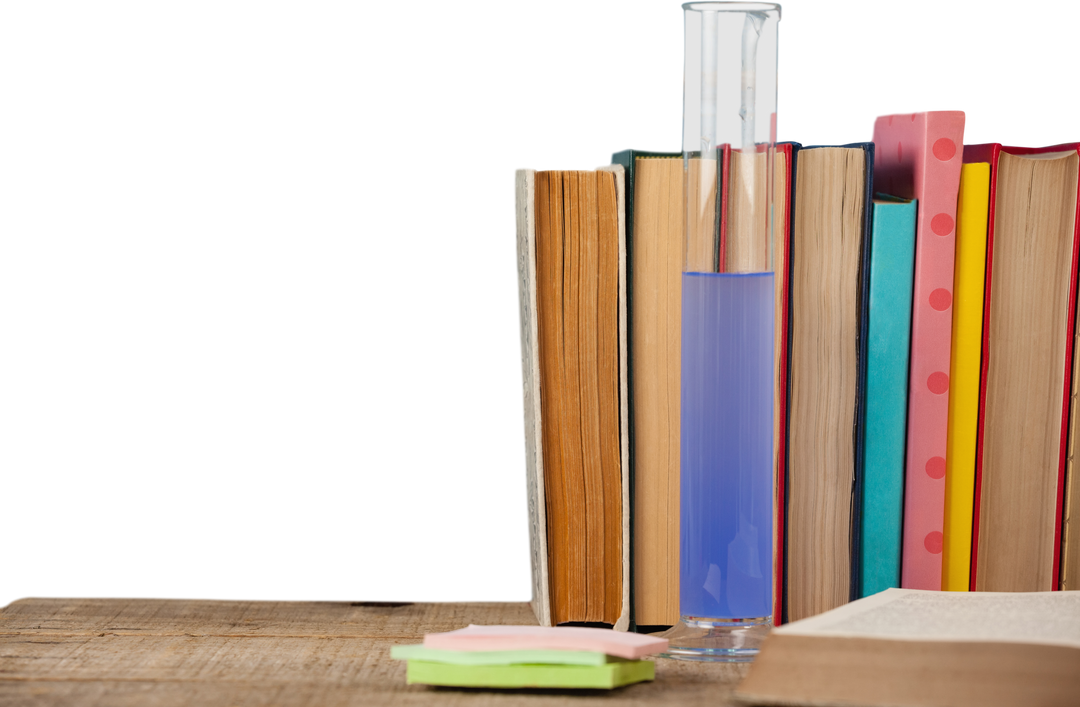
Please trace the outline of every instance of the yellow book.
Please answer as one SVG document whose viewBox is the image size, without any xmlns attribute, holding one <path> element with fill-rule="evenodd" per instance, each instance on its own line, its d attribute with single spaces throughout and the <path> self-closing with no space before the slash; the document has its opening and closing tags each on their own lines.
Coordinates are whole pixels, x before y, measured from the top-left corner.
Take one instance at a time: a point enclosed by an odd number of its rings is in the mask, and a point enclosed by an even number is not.
<svg viewBox="0 0 1080 707">
<path fill-rule="evenodd" d="M 983 306 L 990 180 L 990 165 L 986 163 L 969 163 L 962 166 L 957 212 L 949 411 L 947 440 L 942 589 L 949 591 L 967 591 L 969 587 L 975 466 L 982 340 Z"/>
</svg>

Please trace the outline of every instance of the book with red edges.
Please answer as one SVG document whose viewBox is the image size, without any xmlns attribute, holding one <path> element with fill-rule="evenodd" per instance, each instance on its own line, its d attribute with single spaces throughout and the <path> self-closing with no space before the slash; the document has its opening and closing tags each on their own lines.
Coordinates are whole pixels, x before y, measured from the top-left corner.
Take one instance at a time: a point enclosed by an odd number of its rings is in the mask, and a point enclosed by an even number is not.
<svg viewBox="0 0 1080 707">
<path fill-rule="evenodd" d="M 1072 463 L 1067 444 L 1070 413 L 1076 415 L 1073 360 L 1080 225 L 1077 210 L 1080 205 L 1080 143 L 1038 148 L 1005 147 L 997 143 L 964 147 L 965 163 L 988 163 L 991 167 L 979 422 L 977 441 L 970 589 L 986 591 L 1046 591 L 1060 588 L 1063 492 Z"/>
<path fill-rule="evenodd" d="M 774 471 L 773 556 L 773 620 L 778 625 L 783 622 L 785 574 L 785 479 L 787 462 L 786 441 L 789 365 L 789 335 L 793 185 L 795 157 L 801 145 L 789 142 L 775 145 L 773 168 L 774 216 L 772 258 L 776 304 L 774 330 L 773 467 Z M 767 147 L 758 144 L 756 154 L 751 156 L 724 144 L 719 150 L 723 170 L 719 188 L 722 195 L 718 264 L 719 272 L 738 271 L 746 267 L 751 257 L 745 243 L 741 245 L 729 243 L 729 234 L 739 232 L 748 219 L 763 221 L 767 216 L 760 205 L 754 205 L 737 196 L 749 190 L 739 181 L 746 178 L 745 159 L 764 160 Z"/>
</svg>

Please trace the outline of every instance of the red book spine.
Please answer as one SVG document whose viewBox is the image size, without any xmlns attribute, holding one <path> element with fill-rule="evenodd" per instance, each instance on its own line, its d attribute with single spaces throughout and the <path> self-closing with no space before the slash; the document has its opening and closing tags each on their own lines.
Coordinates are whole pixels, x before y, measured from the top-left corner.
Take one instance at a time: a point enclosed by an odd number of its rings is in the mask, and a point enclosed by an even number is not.
<svg viewBox="0 0 1080 707">
<path fill-rule="evenodd" d="M 969 590 L 976 591 L 976 574 L 978 558 L 978 541 L 980 521 L 985 410 L 988 366 L 990 355 L 989 341 L 990 307 L 993 267 L 993 243 L 996 205 L 997 167 L 1000 145 L 996 144 L 964 146 L 964 162 L 988 162 L 991 166 L 986 257 L 986 271 L 984 283 L 982 362 L 980 375 L 979 406 L 976 447 L 973 522 Z"/>
<path fill-rule="evenodd" d="M 791 145 L 777 145 L 776 150 L 784 153 L 787 170 L 782 183 L 782 192 L 774 195 L 774 203 L 780 207 L 777 211 L 783 215 L 774 225 L 774 241 L 783 255 L 783 270 L 775 274 L 781 281 L 781 299 L 780 308 L 782 325 L 780 329 L 780 365 L 778 407 L 774 414 L 781 416 L 781 433 L 778 440 L 777 461 L 776 556 L 774 560 L 774 625 L 780 625 L 782 621 L 784 574 L 785 500 L 787 385 L 788 378 L 789 286 L 791 234 L 790 230 L 792 217 L 791 208 L 792 160 L 793 150 Z"/>
<path fill-rule="evenodd" d="M 1059 590 L 1061 581 L 1061 565 L 1062 523 L 1066 475 L 1068 464 L 1068 441 L 1071 395 L 1073 383 L 1072 378 L 1074 349 L 1076 313 L 1076 303 L 1078 283 L 1078 265 L 1080 265 L 1080 194 L 1078 194 L 1074 216 L 1074 230 L 1068 306 L 1068 330 L 1071 334 L 1067 339 L 1066 347 L 1059 458 L 1059 469 L 1056 496 L 1055 530 L 1054 545 L 1057 549 L 1053 561 L 1053 590 Z M 1080 152 L 1080 146 L 1073 144 L 1057 148 L 1048 148 L 1048 152 L 1062 148 L 1074 149 Z"/>
</svg>

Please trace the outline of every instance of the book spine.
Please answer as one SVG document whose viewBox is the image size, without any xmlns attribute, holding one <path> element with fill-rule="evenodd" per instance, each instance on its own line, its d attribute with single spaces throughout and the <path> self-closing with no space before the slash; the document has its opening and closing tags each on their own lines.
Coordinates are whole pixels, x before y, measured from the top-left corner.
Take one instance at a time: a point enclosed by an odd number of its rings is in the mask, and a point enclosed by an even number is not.
<svg viewBox="0 0 1080 707">
<path fill-rule="evenodd" d="M 776 339 L 778 350 L 778 367 L 775 415 L 778 423 L 774 516 L 774 570 L 773 621 L 776 626 L 783 624 L 784 578 L 786 456 L 789 371 L 789 336 L 791 241 L 793 190 L 793 158 L 797 146 L 791 143 L 776 145 L 777 163 L 784 166 L 775 177 L 775 204 L 778 217 L 775 223 L 774 242 L 779 258 L 776 269 L 778 292 L 779 334 Z"/>
<path fill-rule="evenodd" d="M 519 170 L 516 174 L 516 208 L 518 279 L 525 433 L 527 493 L 532 589 L 531 604 L 541 626 L 551 626 L 546 521 L 540 404 L 539 337 L 537 316 L 535 238 L 536 229 L 534 208 L 535 192 L 535 172 L 531 170 Z"/>
<path fill-rule="evenodd" d="M 1000 152 L 1000 144 L 965 147 L 965 161 L 987 161 L 990 165 L 990 181 L 988 205 L 985 280 L 983 294 L 983 315 L 978 424 L 976 440 L 976 447 L 971 551 L 969 585 L 970 591 L 977 591 L 977 573 L 979 554 L 979 536 L 981 516 L 983 454 L 985 427 L 986 394 L 991 354 L 989 344 L 989 330 L 990 308 L 992 300 L 993 256 L 997 193 L 997 165 Z"/>
<path fill-rule="evenodd" d="M 849 600 L 858 599 L 861 570 L 862 516 L 863 487 L 865 482 L 864 450 L 866 437 L 866 414 L 865 393 L 866 389 L 869 341 L 868 315 L 870 292 L 870 265 L 873 233 L 874 170 L 876 146 L 872 143 L 858 144 L 866 151 L 865 162 L 864 210 L 859 272 L 856 398 L 854 441 L 851 528 L 851 564 L 849 574 Z"/>
<path fill-rule="evenodd" d="M 612 154 L 611 163 L 623 167 L 624 206 L 623 211 L 625 246 L 626 291 L 625 301 L 627 340 L 627 350 L 624 358 L 628 382 L 626 400 L 629 412 L 627 426 L 628 466 L 627 471 L 628 511 L 625 516 L 627 528 L 627 541 L 624 552 L 628 562 L 626 583 L 629 609 L 627 631 L 637 632 L 637 601 L 635 587 L 637 567 L 635 561 L 635 546 L 638 541 L 636 533 L 634 508 L 636 496 L 635 415 L 633 384 L 635 372 L 635 353 L 632 333 L 634 329 L 634 290 L 633 286 L 634 260 L 634 210 L 636 182 L 636 161 L 639 151 L 631 149 Z"/>
<path fill-rule="evenodd" d="M 778 535 L 777 584 L 778 603 L 774 619 L 778 625 L 789 622 L 789 583 L 788 520 L 790 516 L 790 449 L 792 384 L 793 378 L 791 373 L 793 340 L 792 331 L 792 305 L 794 273 L 794 230 L 796 207 L 796 179 L 799 155 L 802 145 L 798 143 L 791 143 L 787 193 L 789 200 L 787 208 L 787 250 L 785 258 L 785 292 L 784 296 L 785 312 L 785 324 L 783 344 L 785 361 L 784 366 L 786 379 L 784 389 L 785 401 L 782 407 L 784 448 L 778 474 L 778 513 L 777 528 Z"/>
<path fill-rule="evenodd" d="M 1058 481 L 1056 493 L 1056 512 L 1054 517 L 1060 521 L 1055 524 L 1054 547 L 1058 549 L 1053 558 L 1053 590 L 1061 589 L 1063 545 L 1063 516 L 1065 504 L 1066 478 L 1070 460 L 1068 441 L 1071 400 L 1075 383 L 1072 379 L 1073 371 L 1073 358 L 1076 354 L 1074 347 L 1075 339 L 1073 335 L 1076 326 L 1078 285 L 1078 268 L 1080 268 L 1080 191 L 1078 191 L 1073 219 L 1074 230 L 1068 306 L 1068 330 L 1071 334 L 1067 339 L 1065 358 L 1064 389 L 1062 407 Z M 1069 147 L 1080 152 L 1080 147 L 1071 144 Z"/>
</svg>

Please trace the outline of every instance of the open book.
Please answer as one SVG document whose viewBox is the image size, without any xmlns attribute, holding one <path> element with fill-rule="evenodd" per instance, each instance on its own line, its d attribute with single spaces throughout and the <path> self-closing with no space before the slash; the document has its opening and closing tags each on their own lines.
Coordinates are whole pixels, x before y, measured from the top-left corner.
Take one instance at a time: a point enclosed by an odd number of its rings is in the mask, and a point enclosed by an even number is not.
<svg viewBox="0 0 1080 707">
<path fill-rule="evenodd" d="M 1080 591 L 1016 593 L 934 591 L 890 589 L 833 610 L 773 630 L 736 695 L 743 703 L 779 705 L 982 705 L 1075 705 L 1080 697 Z"/>
</svg>

